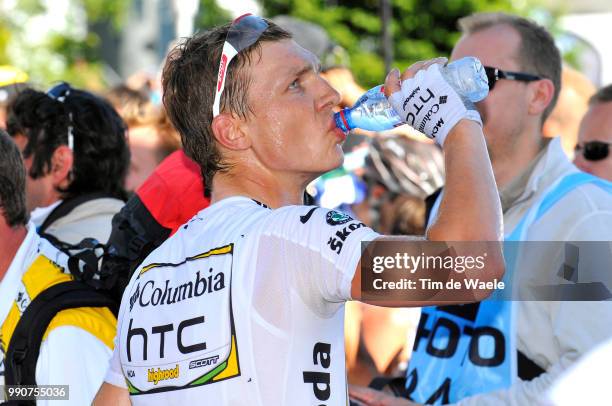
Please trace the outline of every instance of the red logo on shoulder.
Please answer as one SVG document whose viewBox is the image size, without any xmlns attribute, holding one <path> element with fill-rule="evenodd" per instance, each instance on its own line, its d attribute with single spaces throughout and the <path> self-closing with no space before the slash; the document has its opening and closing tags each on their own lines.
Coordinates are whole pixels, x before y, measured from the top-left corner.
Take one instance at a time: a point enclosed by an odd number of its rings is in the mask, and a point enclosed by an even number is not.
<svg viewBox="0 0 612 406">
<path fill-rule="evenodd" d="M 220 66 L 219 70 L 218 79 L 218 87 L 217 91 L 220 91 L 223 84 L 223 82 L 225 78 L 225 72 L 227 65 L 227 55 L 223 54 L 221 58 Z"/>
</svg>

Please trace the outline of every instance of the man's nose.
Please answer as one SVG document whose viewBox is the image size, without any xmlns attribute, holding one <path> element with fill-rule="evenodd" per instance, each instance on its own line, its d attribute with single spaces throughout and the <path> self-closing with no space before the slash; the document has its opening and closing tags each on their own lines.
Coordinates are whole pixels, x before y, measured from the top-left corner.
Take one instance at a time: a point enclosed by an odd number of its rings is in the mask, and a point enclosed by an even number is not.
<svg viewBox="0 0 612 406">
<path fill-rule="evenodd" d="M 322 94 L 318 101 L 317 109 L 320 110 L 326 109 L 330 109 L 338 105 L 341 100 L 341 96 L 339 92 L 335 89 L 324 79 L 320 77 L 319 79 L 321 84 L 322 90 L 321 89 Z"/>
</svg>

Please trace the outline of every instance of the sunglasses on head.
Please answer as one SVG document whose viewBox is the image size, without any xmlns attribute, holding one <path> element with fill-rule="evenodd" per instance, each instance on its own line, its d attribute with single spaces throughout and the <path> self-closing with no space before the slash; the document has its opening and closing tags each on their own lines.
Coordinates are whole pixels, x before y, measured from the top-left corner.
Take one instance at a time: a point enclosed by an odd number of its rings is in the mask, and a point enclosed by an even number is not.
<svg viewBox="0 0 612 406">
<path fill-rule="evenodd" d="M 507 71 L 501 70 L 497 68 L 488 66 L 484 66 L 485 71 L 488 81 L 489 87 L 489 91 L 492 91 L 497 81 L 502 79 L 519 81 L 526 82 L 530 82 L 540 80 L 543 78 L 536 75 L 526 73 L 518 72 Z"/>
<path fill-rule="evenodd" d="M 250 14 L 246 14 L 239 17 L 233 21 L 227 34 L 224 44 L 219 64 L 213 109 L 213 118 L 220 114 L 220 101 L 225 85 L 225 81 L 229 64 L 236 55 L 241 51 L 254 44 L 268 27 L 268 23 L 261 17 Z"/>
<path fill-rule="evenodd" d="M 589 161 L 597 161 L 602 160 L 608 157 L 610 148 L 610 143 L 603 142 L 599 141 L 592 141 L 581 144 L 577 144 L 575 148 L 575 153 L 582 153 L 583 158 Z"/>
<path fill-rule="evenodd" d="M 71 86 L 67 82 L 62 82 L 49 89 L 45 94 L 52 99 L 64 104 L 67 98 L 70 94 L 72 90 Z M 73 123 L 72 115 L 71 111 L 68 114 L 69 121 L 67 138 L 68 142 L 68 146 L 73 152 L 74 148 Z"/>
</svg>

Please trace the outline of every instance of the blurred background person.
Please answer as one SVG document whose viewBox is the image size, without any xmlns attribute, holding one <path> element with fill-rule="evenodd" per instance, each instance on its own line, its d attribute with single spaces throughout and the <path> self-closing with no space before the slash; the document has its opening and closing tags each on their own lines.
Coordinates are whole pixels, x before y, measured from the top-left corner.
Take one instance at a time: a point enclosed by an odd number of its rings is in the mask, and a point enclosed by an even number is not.
<svg viewBox="0 0 612 406">
<path fill-rule="evenodd" d="M 578 168 L 586 172 L 607 180 L 612 182 L 612 157 L 610 153 L 612 142 L 612 85 L 607 85 L 599 90 L 593 95 L 589 101 L 589 108 L 581 122 L 578 140 L 575 146 L 575 153 L 574 162 Z"/>
<path fill-rule="evenodd" d="M 483 64 L 489 80 L 489 95 L 477 107 L 483 119 L 483 128 L 500 196 L 504 219 L 504 236 L 508 241 L 609 241 L 612 237 L 612 190 L 590 178 L 587 182 L 575 181 L 581 174 L 562 151 L 560 138 L 547 139 L 542 136 L 542 126 L 555 105 L 561 82 L 561 57 L 550 33 L 534 22 L 518 16 L 502 13 L 479 13 L 459 19 L 462 35 L 452 52 L 451 59 L 456 60 L 469 55 L 477 57 Z M 612 308 L 607 301 L 571 301 L 485 300 L 478 304 L 423 308 L 414 349 L 408 369 L 405 395 L 424 403 L 456 403 L 463 406 L 489 404 L 520 405 L 535 404 L 559 375 L 581 356 L 612 336 Z M 533 244 L 522 247 L 532 247 L 536 255 L 522 257 L 514 269 L 530 271 L 522 275 L 529 281 L 521 285 L 520 297 L 531 296 L 532 286 L 567 283 L 566 275 L 557 273 L 566 258 L 561 244 Z M 350 393 L 367 404 L 410 405 L 408 400 L 388 399 L 390 403 L 382 403 L 383 393 L 353 387 Z M 494 332 L 496 338 L 485 345 L 481 339 L 471 340 L 476 328 Z M 486 362 L 472 361 L 473 348 L 488 354 Z M 610 279 L 604 269 L 599 271 L 597 282 L 605 283 Z M 566 179 L 569 186 L 562 191 L 556 187 L 560 179 Z M 539 211 L 545 198 L 550 205 L 543 211 Z"/>
<path fill-rule="evenodd" d="M 102 382 L 112 350 L 116 327 L 116 319 L 107 307 L 82 307 L 65 309 L 58 313 L 50 314 L 50 323 L 39 331 L 34 326 L 47 316 L 36 308 L 41 303 L 36 300 L 42 292 L 51 287 L 75 279 L 67 269 L 67 257 L 37 234 L 34 224 L 28 221 L 25 192 L 27 176 L 19 150 L 13 141 L 4 131 L 0 130 L 0 210 L 0 303 L 0 385 L 8 384 L 69 385 L 69 395 L 63 404 L 79 406 L 90 403 Z M 27 346 L 20 357 L 13 347 L 23 349 L 23 333 L 27 333 Z M 52 401 L 40 400 L 35 403 L 41 405 L 56 404 Z M 29 404 L 29 402 L 10 402 L 6 404 Z M 0 391 L 0 401 L 5 397 L 4 391 Z"/>
<path fill-rule="evenodd" d="M 589 98 L 595 93 L 596 88 L 588 78 L 580 72 L 566 65 L 562 67 L 561 84 L 561 88 L 556 105 L 545 122 L 542 129 L 543 136 L 547 138 L 560 137 L 563 150 L 571 160 L 574 156 L 574 149 L 578 135 L 580 121 L 587 110 Z"/>
<path fill-rule="evenodd" d="M 26 202 L 39 233 L 49 235 L 59 242 L 75 244 L 88 236 L 102 242 L 106 242 L 110 234 L 112 216 L 121 209 L 127 196 L 124 187 L 130 157 L 126 137 L 126 126 L 122 119 L 107 101 L 89 92 L 72 88 L 68 83 L 60 83 L 45 93 L 30 89 L 23 90 L 9 107 L 8 116 L 8 131 L 15 141 L 22 153 L 28 175 L 26 185 Z"/>
<path fill-rule="evenodd" d="M 150 95 L 143 91 L 134 90 L 126 85 L 119 85 L 108 92 L 106 96 L 125 122 L 128 128 L 128 140 L 130 151 L 130 164 L 125 186 L 128 192 L 133 192 L 142 184 L 159 164 L 169 155 L 181 147 L 180 137 L 168 119 L 162 106 L 154 105 L 151 101 Z"/>
<path fill-rule="evenodd" d="M 444 184 L 444 164 L 442 152 L 436 145 L 419 141 L 400 135 L 375 135 L 369 150 L 369 154 L 366 158 L 364 176 L 366 182 L 368 186 L 368 200 L 377 218 L 371 220 L 374 228 L 388 234 L 399 235 L 411 235 L 425 232 L 425 198 L 432 194 Z"/>
<path fill-rule="evenodd" d="M 366 186 L 366 196 L 358 210 L 354 210 L 360 219 L 377 231 L 391 235 L 419 235 L 425 233 L 425 198 L 444 184 L 444 165 L 442 152 L 437 145 L 415 140 L 402 134 L 374 134 L 367 149 L 361 177 Z M 379 307 L 360 303 L 358 313 L 359 321 L 356 330 L 346 332 L 347 341 L 358 339 L 358 345 L 355 353 L 350 353 L 347 348 L 349 383 L 367 385 L 376 377 L 383 375 L 392 377 L 404 374 L 409 359 L 420 314 L 420 309 L 396 309 Z"/>
<path fill-rule="evenodd" d="M 0 129 L 6 130 L 6 111 L 7 107 L 20 90 L 22 90 L 27 87 L 28 74 L 17 68 L 9 65 L 0 65 Z"/>
</svg>

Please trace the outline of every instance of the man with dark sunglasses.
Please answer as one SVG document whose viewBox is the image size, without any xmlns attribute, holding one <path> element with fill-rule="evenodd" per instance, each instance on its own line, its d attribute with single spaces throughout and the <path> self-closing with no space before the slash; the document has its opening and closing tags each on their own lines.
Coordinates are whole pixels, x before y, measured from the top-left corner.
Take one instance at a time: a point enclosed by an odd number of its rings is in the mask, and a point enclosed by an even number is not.
<svg viewBox="0 0 612 406">
<path fill-rule="evenodd" d="M 524 18 L 500 13 L 480 13 L 460 19 L 459 24 L 463 34 L 452 52 L 451 60 L 471 55 L 479 58 L 486 68 L 491 90 L 487 98 L 476 106 L 483 119 L 484 133 L 501 199 L 506 241 L 612 241 L 612 189 L 610 185 L 580 173 L 565 156 L 558 138 L 548 142 L 542 136 L 542 125 L 554 106 L 560 90 L 561 57 L 552 37 L 544 28 Z M 555 379 L 578 358 L 612 335 L 612 302 L 589 301 L 515 301 L 504 307 L 502 301 L 455 307 L 423 309 L 411 362 L 408 367 L 407 390 L 411 399 L 423 403 L 471 405 L 535 405 Z M 545 283 L 552 285 L 583 282 L 581 274 L 562 272 L 571 268 L 571 254 L 566 259 L 562 244 L 536 244 L 537 255 L 522 259 L 515 264 L 527 282 L 518 293 L 523 297 L 533 297 L 528 285 Z M 453 348 L 463 348 L 452 356 L 439 349 L 441 342 L 434 340 L 434 320 L 445 320 L 445 330 L 479 319 L 483 309 L 494 315 L 487 324 L 469 324 L 461 333 Z M 353 393 L 369 405 L 411 405 L 406 399 L 380 399 L 385 395 L 365 389 L 354 389 Z M 483 340 L 472 340 L 477 330 L 496 333 L 494 343 L 488 350 L 489 357 L 484 360 L 472 356 Z M 600 269 L 596 281 L 605 284 L 608 291 L 612 291 L 608 269 Z M 500 354 L 500 358 L 490 358 L 490 354 Z M 506 369 L 492 368 L 508 364 Z"/>
<path fill-rule="evenodd" d="M 607 85 L 595 93 L 589 101 L 589 109 L 581 121 L 577 145 L 576 143 L 574 162 L 577 167 L 586 172 L 607 180 L 612 182 L 612 156 L 610 152 L 612 148 L 612 85 Z"/>
<path fill-rule="evenodd" d="M 169 54 L 163 73 L 164 103 L 171 120 L 180 133 L 186 153 L 199 164 L 211 194 L 211 205 L 197 214 L 151 254 L 135 272 L 123 296 L 113 361 L 95 404 L 137 404 L 284 405 L 347 405 L 343 318 L 345 301 L 365 299 L 361 292 L 361 241 L 388 240 L 346 214 L 302 205 L 304 189 L 313 179 L 343 163 L 342 143 L 347 136 L 334 125 L 333 108 L 340 100 L 339 94 L 319 75 L 319 63 L 313 54 L 294 43 L 289 33 L 271 22 L 255 16 L 242 16 L 232 23 L 189 38 Z M 389 98 L 422 124 L 425 132 L 443 146 L 447 163 L 447 184 L 451 191 L 443 203 L 438 221 L 429 229 L 428 239 L 455 241 L 499 241 L 501 228 L 499 203 L 477 113 L 465 106 L 458 95 L 442 78 L 435 60 L 417 63 L 403 73 L 391 70 L 384 85 Z M 493 243 L 481 276 L 490 281 L 504 274 L 499 244 Z M 390 304 L 413 306 L 424 303 L 408 294 L 402 300 Z M 454 292 L 436 292 L 435 301 L 451 300 Z M 471 292 L 470 300 L 482 299 L 490 292 Z M 393 241 L 422 241 L 424 237 L 398 237 Z M 424 125 L 434 114 L 437 125 Z M 423 104 L 407 103 L 416 96 Z M 484 221 L 480 227 L 469 227 L 478 220 Z M 453 114 L 436 115 L 439 110 Z"/>
</svg>

